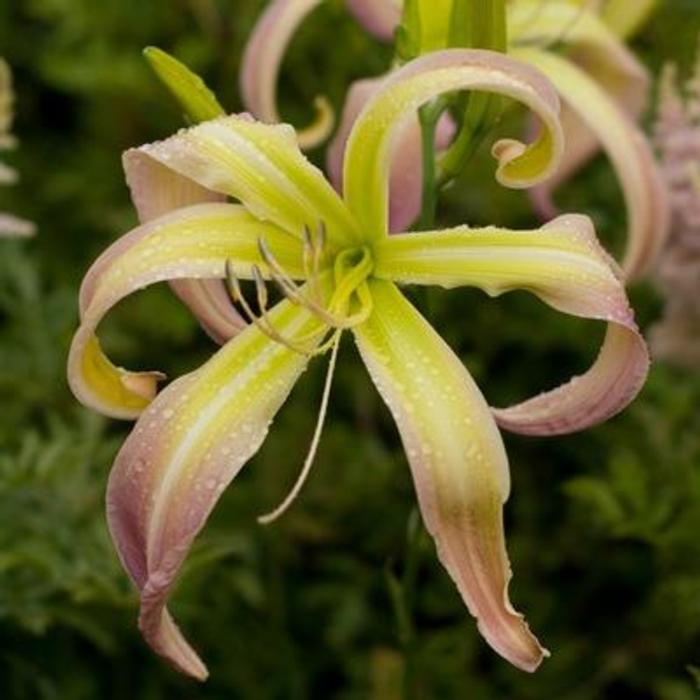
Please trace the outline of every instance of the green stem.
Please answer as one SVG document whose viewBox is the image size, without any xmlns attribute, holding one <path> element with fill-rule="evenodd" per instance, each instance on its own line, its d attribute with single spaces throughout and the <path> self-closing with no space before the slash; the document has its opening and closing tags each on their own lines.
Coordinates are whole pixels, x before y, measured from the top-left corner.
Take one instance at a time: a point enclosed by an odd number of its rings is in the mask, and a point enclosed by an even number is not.
<svg viewBox="0 0 700 700">
<path fill-rule="evenodd" d="M 386 576 L 391 601 L 397 626 L 397 636 L 404 656 L 404 667 L 402 695 L 403 700 L 411 700 L 418 698 L 417 691 L 415 660 L 416 656 L 415 641 L 415 632 L 413 622 L 413 610 L 415 585 L 418 573 L 420 546 L 420 540 L 423 533 L 421 521 L 417 509 L 414 509 L 408 519 L 406 545 L 406 552 L 403 572 L 400 581 L 388 567 L 386 571 Z"/>
<path fill-rule="evenodd" d="M 455 0 L 452 9 L 450 32 L 450 47 L 465 47 L 502 52 L 507 52 L 507 24 L 505 0 Z M 478 147 L 481 141 L 499 117 L 502 110 L 502 102 L 499 97 L 486 93 L 471 92 L 462 102 L 461 109 L 463 116 L 459 134 L 441 162 L 441 173 L 440 184 L 443 185 L 455 178 L 462 172 Z"/>
<path fill-rule="evenodd" d="M 419 229 L 429 229 L 434 227 L 439 189 L 435 150 L 435 144 L 437 125 L 447 105 L 447 101 L 442 97 L 422 107 L 419 111 L 419 119 L 421 127 L 421 137 L 423 172 L 422 193 L 422 205 L 420 218 L 418 223 Z"/>
</svg>

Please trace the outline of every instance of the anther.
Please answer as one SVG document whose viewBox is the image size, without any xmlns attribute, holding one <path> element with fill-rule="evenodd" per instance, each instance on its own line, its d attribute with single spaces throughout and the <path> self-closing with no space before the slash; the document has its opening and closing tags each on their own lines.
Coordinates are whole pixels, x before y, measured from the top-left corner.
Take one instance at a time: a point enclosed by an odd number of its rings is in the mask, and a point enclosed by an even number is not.
<svg viewBox="0 0 700 700">
<path fill-rule="evenodd" d="M 264 290 L 264 284 L 259 270 L 257 270 L 256 288 L 258 289 L 258 300 L 261 307 L 261 314 L 259 318 L 252 309 L 242 293 L 241 287 L 230 260 L 226 260 L 226 277 L 227 283 L 226 287 L 232 301 L 240 305 L 249 322 L 254 325 L 264 334 L 271 339 L 300 354 L 311 356 L 318 354 L 319 348 L 311 350 L 304 346 L 305 341 L 312 342 L 320 335 L 325 334 L 325 329 L 309 334 L 295 342 L 286 338 L 275 329 L 266 310 L 267 291 L 261 292 L 258 283 L 258 278 L 261 282 Z M 256 276 L 255 270 L 252 275 Z"/>
</svg>

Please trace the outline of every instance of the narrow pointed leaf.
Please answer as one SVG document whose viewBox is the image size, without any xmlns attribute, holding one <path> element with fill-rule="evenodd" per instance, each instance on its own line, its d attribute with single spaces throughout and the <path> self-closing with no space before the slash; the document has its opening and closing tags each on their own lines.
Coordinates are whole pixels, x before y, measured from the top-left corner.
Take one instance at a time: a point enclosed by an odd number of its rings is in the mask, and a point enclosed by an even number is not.
<svg viewBox="0 0 700 700">
<path fill-rule="evenodd" d="M 194 123 L 210 120 L 225 115 L 225 111 L 214 94 L 206 85 L 202 79 L 177 59 L 156 47 L 149 47 L 144 50 L 144 55 L 156 74 L 182 107 L 187 117 Z"/>
</svg>

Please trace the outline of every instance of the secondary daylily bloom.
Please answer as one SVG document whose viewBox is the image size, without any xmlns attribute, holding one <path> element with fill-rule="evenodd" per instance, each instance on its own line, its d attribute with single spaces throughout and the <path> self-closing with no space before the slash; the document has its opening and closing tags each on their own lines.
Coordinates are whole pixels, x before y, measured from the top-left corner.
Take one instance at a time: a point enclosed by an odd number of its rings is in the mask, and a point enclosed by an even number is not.
<svg viewBox="0 0 700 700">
<path fill-rule="evenodd" d="M 13 110 L 14 96 L 10 69 L 6 62 L 0 57 L 0 151 L 14 148 L 17 140 L 10 134 L 13 118 Z M 0 236 L 13 237 L 26 237 L 32 235 L 35 229 L 33 224 L 8 213 L 0 212 Z M 18 178 L 16 171 L 0 161 L 0 184 L 14 184 Z"/>
<path fill-rule="evenodd" d="M 667 300 L 663 318 L 652 330 L 652 346 L 656 355 L 695 370 L 700 360 L 700 309 L 698 302 L 700 291 L 700 51 L 696 69 L 685 85 L 686 101 L 678 86 L 675 66 L 667 65 L 662 79 L 659 115 L 656 127 L 656 137 L 663 159 L 664 172 L 669 186 L 674 217 L 672 234 L 662 254 L 657 272 L 660 283 Z"/>
<path fill-rule="evenodd" d="M 568 0 L 573 4 L 585 7 L 596 11 L 603 17 L 607 25 L 622 38 L 627 38 L 634 34 L 644 23 L 659 3 L 658 0 L 636 0 L 632 3 L 628 0 Z"/>
<path fill-rule="evenodd" d="M 669 215 L 665 189 L 648 142 L 635 122 L 646 105 L 649 79 L 645 69 L 608 26 L 585 3 L 572 0 L 515 0 L 508 4 L 508 29 L 511 55 L 537 67 L 552 80 L 564 102 L 562 121 L 567 143 L 562 163 L 556 174 L 533 190 L 533 199 L 545 219 L 557 214 L 551 197 L 558 186 L 578 170 L 602 145 L 618 174 L 628 213 L 627 245 L 622 264 L 628 278 L 638 277 L 650 268 L 668 233 Z M 246 82 L 263 85 L 273 105 L 276 74 L 269 71 L 266 56 L 274 50 L 277 64 L 294 29 L 321 0 L 272 0 L 251 41 L 256 50 L 248 50 L 242 67 Z M 397 231 L 405 228 L 418 217 L 421 207 L 420 131 L 416 120 L 403 133 L 404 146 L 397 151 L 392 192 L 392 221 Z M 383 76 L 351 86 L 336 137 L 330 148 L 328 168 L 336 187 L 341 188 L 343 146 L 353 123 L 368 98 L 381 87 Z M 396 0 L 354 0 L 348 4 L 367 29 L 380 38 L 390 39 L 401 15 Z M 421 48 L 424 52 L 447 47 L 451 0 L 422 0 L 418 3 L 426 36 Z M 636 10 L 606 4 L 599 9 L 605 17 L 616 17 L 615 26 L 627 31 L 649 12 L 652 3 L 642 2 Z M 449 122 L 444 122 L 438 136 L 438 147 L 449 143 Z M 284 15 L 286 23 L 275 26 L 269 18 Z M 565 45 L 567 54 L 555 53 L 553 46 Z M 266 117 L 264 111 L 251 110 L 258 116 Z"/>
<path fill-rule="evenodd" d="M 495 422 L 527 434 L 553 434 L 584 428 L 615 414 L 631 401 L 643 384 L 649 363 L 645 344 L 635 325 L 618 270 L 598 244 L 590 221 L 584 216 L 565 216 L 536 231 L 458 228 L 415 235 L 388 235 L 389 171 L 396 139 L 421 105 L 444 93 L 478 89 L 519 100 L 543 122 L 540 136 L 529 146 L 507 138 L 496 143 L 497 179 L 506 186 L 526 188 L 555 170 L 563 148 L 556 94 L 539 72 L 497 53 L 450 49 L 419 58 L 393 74 L 358 117 L 348 140 L 342 198 L 301 153 L 292 127 L 261 124 L 247 116 L 221 117 L 184 130 L 169 139 L 127 152 L 124 162 L 130 177 L 138 171 L 137 201 L 172 207 L 115 242 L 90 269 L 81 288 L 81 323 L 71 347 L 67 374 L 73 391 L 83 403 L 114 417 L 139 419 L 116 459 L 107 494 L 109 528 L 123 563 L 141 593 L 140 628 L 149 644 L 179 669 L 202 680 L 207 674 L 204 664 L 182 636 L 165 605 L 187 551 L 226 486 L 259 449 L 278 410 L 313 356 L 331 351 L 331 362 L 317 430 L 295 494 L 308 471 L 319 436 L 341 334 L 350 330 L 372 378 L 395 418 L 410 464 L 425 524 L 436 541 L 438 554 L 491 647 L 518 667 L 532 672 L 547 653 L 509 603 L 508 586 L 511 574 L 505 547 L 502 510 L 509 493 L 508 460 Z M 513 408 L 492 412 L 463 365 L 396 285 L 478 286 L 493 297 L 514 289 L 528 290 L 557 311 L 609 324 L 600 356 L 586 374 Z M 198 370 L 173 382 L 154 398 L 159 373 L 135 373 L 114 366 L 101 350 L 95 333 L 102 316 L 127 294 L 160 280 L 229 279 L 232 291 L 251 321 Z M 238 278 L 254 280 L 260 309 L 255 312 L 241 294 Z M 285 299 L 268 311 L 265 282 L 273 280 Z M 238 202 L 210 201 L 214 197 L 232 197 Z"/>
</svg>

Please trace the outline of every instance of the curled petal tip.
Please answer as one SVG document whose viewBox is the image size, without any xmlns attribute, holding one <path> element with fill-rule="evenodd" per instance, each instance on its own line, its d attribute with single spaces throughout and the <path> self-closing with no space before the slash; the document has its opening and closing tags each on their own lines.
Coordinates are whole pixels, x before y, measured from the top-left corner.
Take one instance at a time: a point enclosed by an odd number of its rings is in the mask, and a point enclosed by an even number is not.
<svg viewBox="0 0 700 700">
<path fill-rule="evenodd" d="M 169 613 L 159 601 L 168 593 L 162 593 L 163 582 L 158 582 L 157 576 L 150 578 L 142 593 L 141 611 L 139 617 L 139 628 L 146 642 L 175 668 L 182 673 L 202 682 L 207 681 L 209 674 L 208 669 L 199 656 L 184 638 Z M 151 598 L 155 601 L 155 605 L 149 604 Z"/>
<path fill-rule="evenodd" d="M 317 96 L 313 102 L 316 113 L 314 120 L 311 124 L 303 129 L 298 131 L 297 136 L 300 147 L 305 150 L 313 148 L 324 142 L 330 135 L 333 130 L 335 123 L 335 113 L 328 99 L 323 96 Z"/>
<path fill-rule="evenodd" d="M 107 492 L 107 512 L 109 529 L 123 565 L 142 594 L 139 625 L 147 644 L 182 672 L 204 681 L 207 669 L 183 636 L 165 606 L 180 569 L 197 534 L 201 531 L 221 494 L 263 442 L 274 417 L 308 363 L 308 358 L 271 340 L 255 326 L 248 326 L 200 369 L 171 383 L 146 409 L 117 456 L 109 480 Z M 284 301 L 269 312 L 270 322 L 282 334 L 303 336 L 319 329 L 319 324 L 304 310 Z"/>
<path fill-rule="evenodd" d="M 123 385 L 128 391 L 149 401 L 153 399 L 156 395 L 158 382 L 163 381 L 167 378 L 164 373 L 156 371 L 150 372 L 132 373 L 121 375 L 120 380 Z"/>
<path fill-rule="evenodd" d="M 389 178 L 399 139 L 415 118 L 416 109 L 439 95 L 460 90 L 475 90 L 498 94 L 519 101 L 535 112 L 544 126 L 541 134 L 533 143 L 516 147 L 515 142 L 506 140 L 495 149 L 502 158 L 498 174 L 500 182 L 511 187 L 528 187 L 549 177 L 557 168 L 563 148 L 563 135 L 558 120 L 559 100 L 550 83 L 539 71 L 502 54 L 485 50 L 449 49 L 427 54 L 410 62 L 388 76 L 377 93 L 371 97 L 356 120 L 348 137 L 343 170 L 343 188 L 345 200 L 354 211 L 360 224 L 376 238 L 387 232 L 390 187 Z M 368 196 L 368 183 L 377 183 L 373 196 Z"/>
<path fill-rule="evenodd" d="M 320 4 L 321 0 L 273 0 L 260 17 L 246 46 L 242 60 L 240 80 L 242 96 L 246 108 L 260 120 L 272 124 L 281 122 L 277 104 L 277 84 L 283 56 L 297 28 L 310 13 Z M 298 142 L 301 148 L 308 149 L 317 146 L 329 136 L 334 126 L 334 113 L 328 100 L 318 96 L 314 101 L 316 113 L 314 121 L 307 127 L 298 130 Z"/>
<path fill-rule="evenodd" d="M 670 218 L 668 196 L 648 141 L 627 112 L 596 82 L 581 69 L 568 60 L 552 53 L 531 49 L 518 49 L 514 55 L 539 68 L 550 78 L 560 92 L 567 107 L 563 115 L 568 147 L 562 166 L 551 179 L 541 186 L 536 194 L 536 205 L 544 214 L 551 214 L 554 206 L 552 195 L 557 186 L 577 169 L 594 151 L 598 139 L 608 155 L 619 179 L 627 210 L 627 244 L 622 266 L 627 280 L 635 279 L 646 273 L 654 263 L 668 235 Z"/>
</svg>

